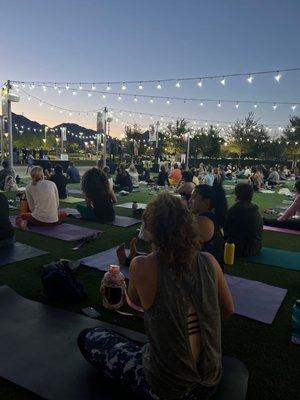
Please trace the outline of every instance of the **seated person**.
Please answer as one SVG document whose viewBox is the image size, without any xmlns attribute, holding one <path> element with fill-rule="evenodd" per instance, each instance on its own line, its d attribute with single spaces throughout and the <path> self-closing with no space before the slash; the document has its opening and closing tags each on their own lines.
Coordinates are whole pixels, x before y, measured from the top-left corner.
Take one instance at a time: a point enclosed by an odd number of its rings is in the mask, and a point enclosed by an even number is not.
<svg viewBox="0 0 300 400">
<path fill-rule="evenodd" d="M 43 170 L 44 175 L 45 179 L 50 179 L 50 178 L 53 174 L 53 170 L 50 162 L 48 162 Z"/>
<path fill-rule="evenodd" d="M 169 186 L 168 174 L 166 170 L 166 168 L 164 164 L 162 164 L 160 168 L 160 170 L 156 183 L 159 186 L 163 186 L 167 185 Z"/>
<path fill-rule="evenodd" d="M 269 186 L 273 187 L 279 184 L 280 177 L 275 167 L 274 166 L 271 170 L 267 180 Z"/>
<path fill-rule="evenodd" d="M 32 181 L 26 188 L 26 197 L 30 211 L 30 212 L 19 215 L 16 220 L 17 225 L 23 230 L 27 230 L 27 225 L 44 226 L 51 226 L 60 224 L 65 220 L 67 216 L 65 212 L 58 211 L 59 203 L 59 199 L 57 187 L 53 182 L 44 179 L 42 167 L 36 166 L 31 169 L 31 177 Z"/>
<path fill-rule="evenodd" d="M 131 164 L 129 167 L 128 172 L 130 176 L 132 183 L 133 188 L 138 188 L 139 186 L 139 175 L 136 168 L 134 164 Z"/>
<path fill-rule="evenodd" d="M 68 181 L 64 174 L 63 173 L 63 169 L 61 165 L 60 164 L 56 164 L 54 168 L 54 174 L 50 177 L 50 181 L 54 182 L 56 185 L 58 190 L 59 198 L 62 199 L 66 199 L 67 197 L 67 191 L 66 186 L 68 182 Z"/>
<path fill-rule="evenodd" d="M 227 317 L 233 313 L 234 307 L 230 291 L 218 263 L 210 254 L 198 252 L 199 243 L 193 217 L 185 203 L 180 199 L 165 193 L 159 195 L 149 203 L 144 214 L 145 224 L 153 239 L 153 251 L 148 255 L 135 257 L 130 266 L 128 294 L 128 303 L 144 309 L 144 321 L 149 343 L 143 346 L 106 328 L 100 327 L 86 329 L 79 335 L 78 344 L 83 355 L 104 377 L 119 381 L 141 399 L 207 399 L 213 395 L 217 388 L 222 374 L 221 317 Z"/>
<path fill-rule="evenodd" d="M 139 177 L 140 181 L 143 181 L 148 183 L 151 182 L 150 171 L 150 166 L 148 162 L 146 161 L 145 160 L 143 167 L 143 171 L 141 175 Z"/>
<path fill-rule="evenodd" d="M 133 186 L 132 187 L 132 182 L 129 174 L 126 170 L 124 165 L 122 164 L 120 164 L 117 170 L 117 172 L 115 180 L 115 184 L 116 188 L 118 191 L 125 190 L 125 191 L 132 192 Z"/>
<path fill-rule="evenodd" d="M 17 191 L 18 189 L 18 187 L 14 178 L 13 177 L 13 176 L 8 175 L 7 177 L 6 175 L 4 186 L 4 191 L 10 192 L 13 191 Z"/>
<path fill-rule="evenodd" d="M 80 183 L 80 176 L 78 168 L 75 167 L 74 162 L 71 161 L 68 168 L 67 169 L 66 173 L 68 181 L 68 183 Z"/>
<path fill-rule="evenodd" d="M 212 186 L 201 184 L 194 188 L 192 194 L 190 203 L 191 203 L 192 210 L 196 216 L 196 220 L 198 224 L 200 234 L 201 249 L 213 255 L 223 270 L 224 263 L 223 259 L 224 251 L 224 237 L 223 230 L 225 223 L 227 212 L 227 202 L 224 190 L 221 185 L 216 184 Z"/>
<path fill-rule="evenodd" d="M 180 169 L 179 168 L 177 163 L 174 163 L 173 169 L 170 174 L 169 177 L 169 182 L 171 186 L 173 186 L 177 187 L 182 178 L 182 174 Z"/>
<path fill-rule="evenodd" d="M 76 208 L 80 213 L 83 219 L 102 222 L 110 222 L 114 220 L 115 214 L 113 204 L 117 202 L 115 194 L 109 185 L 108 179 L 105 173 L 101 169 L 93 168 L 85 172 L 82 178 L 81 187 L 86 200 L 86 205 L 77 204 Z"/>
<path fill-rule="evenodd" d="M 102 169 L 105 174 L 107 177 L 109 182 L 109 186 L 112 192 L 113 190 L 113 185 L 114 187 L 113 180 L 110 174 L 110 170 L 109 166 L 104 166 L 106 167 L 102 167 L 104 168 Z"/>
<path fill-rule="evenodd" d="M 195 187 L 195 185 L 193 182 L 193 174 L 189 171 L 183 171 L 182 174 L 182 178 L 175 191 L 175 193 L 179 194 L 187 201 L 189 201 L 191 197 L 193 191 Z"/>
<path fill-rule="evenodd" d="M 257 192 L 263 187 L 263 177 L 256 167 L 252 167 L 251 170 L 251 174 L 249 178 L 249 182 L 250 182 L 252 186 L 254 191 Z"/>
<path fill-rule="evenodd" d="M 9 163 L 7 160 L 5 160 L 2 162 L 2 166 L 3 168 L 0 172 L 0 190 L 4 190 L 5 180 L 7 176 L 11 176 L 11 177 L 15 178 L 15 174 L 14 170 L 10 168 Z"/>
<path fill-rule="evenodd" d="M 14 230 L 11 224 L 9 217 L 9 206 L 8 201 L 4 194 L 0 193 L 0 257 L 1 255 L 1 248 L 9 246 L 14 244 L 15 239 L 14 234 Z"/>
<path fill-rule="evenodd" d="M 225 238 L 235 243 L 235 254 L 239 257 L 244 257 L 257 255 L 261 251 L 262 243 L 263 221 L 259 211 L 258 206 L 252 203 L 253 190 L 250 184 L 242 183 L 235 186 L 236 203 L 228 210 L 227 220 L 225 226 Z"/>
<path fill-rule="evenodd" d="M 213 174 L 213 170 L 211 166 L 208 166 L 207 169 L 207 173 L 203 176 L 202 180 L 202 184 L 208 185 L 209 186 L 213 186 L 215 178 L 215 175 Z"/>
<path fill-rule="evenodd" d="M 193 176 L 193 182 L 195 185 L 195 186 L 199 185 L 200 181 L 199 183 L 198 173 L 196 169 L 195 168 L 191 168 L 190 171 L 192 172 Z"/>
<path fill-rule="evenodd" d="M 295 186 L 294 186 L 296 194 L 294 201 L 290 206 L 277 220 L 264 218 L 263 221 L 265 225 L 271 226 L 275 226 L 300 231 L 300 219 L 290 219 L 294 216 L 300 213 L 300 180 L 299 180 L 295 182 Z"/>
</svg>

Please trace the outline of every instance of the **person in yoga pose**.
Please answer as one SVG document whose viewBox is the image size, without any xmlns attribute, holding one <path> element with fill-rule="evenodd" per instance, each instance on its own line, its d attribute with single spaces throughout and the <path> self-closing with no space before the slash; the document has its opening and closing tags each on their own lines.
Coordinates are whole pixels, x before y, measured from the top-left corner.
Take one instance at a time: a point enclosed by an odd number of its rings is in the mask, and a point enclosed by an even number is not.
<svg viewBox="0 0 300 400">
<path fill-rule="evenodd" d="M 191 195 L 195 187 L 195 185 L 193 182 L 193 175 L 191 171 L 183 171 L 182 174 L 182 178 L 175 191 L 175 193 L 180 194 L 186 201 L 190 201 Z"/>
<path fill-rule="evenodd" d="M 198 229 L 195 225 L 194 218 L 187 206 L 182 200 L 164 192 L 149 203 L 143 217 L 146 228 L 153 239 L 154 250 L 148 255 L 135 257 L 131 263 L 128 292 L 129 302 L 143 308 L 145 328 L 149 341 L 144 347 L 106 328 L 98 327 L 84 330 L 78 337 L 78 345 L 84 357 L 104 376 L 118 381 L 132 390 L 136 396 L 145 399 L 179 399 L 183 400 L 201 399 L 205 400 L 211 397 L 218 387 L 222 374 L 221 325 L 221 316 L 227 317 L 233 313 L 234 309 L 232 298 L 221 269 L 216 260 L 210 254 L 199 252 Z"/>
<path fill-rule="evenodd" d="M 225 226 L 225 236 L 227 239 L 235 244 L 235 252 L 237 256 L 243 257 L 256 255 L 261 251 L 262 243 L 263 221 L 257 205 L 252 203 L 253 189 L 251 185 L 246 183 L 242 183 L 235 186 L 236 203 L 229 209 L 227 219 Z"/>
<path fill-rule="evenodd" d="M 290 219 L 295 215 L 300 214 L 300 180 L 299 180 L 295 182 L 294 190 L 295 189 L 296 196 L 293 202 L 281 216 L 280 215 L 278 219 L 270 219 L 264 218 L 263 221 L 265 225 L 278 227 L 290 229 L 298 231 L 300 231 L 300 219 L 298 218 L 294 219 Z"/>
<path fill-rule="evenodd" d="M 115 214 L 113 204 L 117 202 L 115 194 L 109 185 L 109 182 L 107 176 L 103 171 L 96 168 L 92 168 L 83 174 L 81 187 L 86 200 L 86 205 L 77 204 L 77 209 L 83 218 L 89 220 L 103 222 L 109 222 L 114 220 Z"/>
<path fill-rule="evenodd" d="M 45 226 L 50 226 L 62 223 L 67 217 L 66 212 L 58 211 L 59 201 L 58 191 L 55 183 L 44 179 L 42 167 L 36 166 L 32 168 L 30 173 L 32 181 L 26 188 L 26 197 L 30 212 L 19 215 L 16 220 L 17 225 L 21 227 L 21 229 L 26 230 L 28 225 Z"/>
<path fill-rule="evenodd" d="M 67 197 L 67 191 L 66 186 L 68 182 L 68 180 L 64 174 L 63 173 L 63 169 L 61 165 L 60 164 L 56 164 L 54 168 L 54 174 L 48 179 L 51 181 L 55 183 L 57 187 L 60 200 L 61 199 L 66 199 Z"/>
<path fill-rule="evenodd" d="M 224 190 L 221 185 L 215 184 L 212 186 L 204 184 L 200 184 L 194 188 L 191 198 L 191 207 L 196 216 L 198 223 L 200 234 L 200 241 L 202 245 L 202 250 L 211 253 L 216 259 L 222 268 L 223 270 L 224 239 L 223 229 L 225 224 L 227 213 L 227 203 Z"/>
<path fill-rule="evenodd" d="M 1 255 L 1 248 L 13 245 L 15 240 L 14 234 L 14 230 L 11 224 L 9 217 L 9 204 L 7 199 L 4 194 L 0 193 L 0 257 Z"/>
</svg>

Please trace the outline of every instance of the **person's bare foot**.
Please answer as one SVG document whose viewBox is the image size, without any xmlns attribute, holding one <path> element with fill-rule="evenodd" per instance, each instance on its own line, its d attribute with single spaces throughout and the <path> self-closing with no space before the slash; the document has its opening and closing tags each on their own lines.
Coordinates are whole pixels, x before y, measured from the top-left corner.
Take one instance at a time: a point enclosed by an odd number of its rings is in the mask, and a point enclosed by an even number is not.
<svg viewBox="0 0 300 400">
<path fill-rule="evenodd" d="M 118 248 L 116 251 L 118 259 L 120 265 L 125 265 L 126 263 L 127 255 L 126 257 L 125 247 L 125 243 L 122 243 Z"/>
<path fill-rule="evenodd" d="M 136 237 L 135 237 L 131 239 L 130 244 L 130 253 L 129 257 L 130 259 L 134 258 L 137 254 L 137 242 L 138 238 Z"/>
<path fill-rule="evenodd" d="M 21 230 L 26 231 L 27 229 L 27 221 L 25 220 L 21 220 L 20 224 L 19 225 Z"/>
</svg>

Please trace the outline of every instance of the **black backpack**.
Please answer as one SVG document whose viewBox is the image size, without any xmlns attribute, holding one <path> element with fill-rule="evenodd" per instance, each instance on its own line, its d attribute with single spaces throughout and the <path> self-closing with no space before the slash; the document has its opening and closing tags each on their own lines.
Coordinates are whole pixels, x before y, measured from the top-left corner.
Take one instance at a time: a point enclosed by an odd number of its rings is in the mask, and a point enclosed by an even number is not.
<svg viewBox="0 0 300 400">
<path fill-rule="evenodd" d="M 41 274 L 41 279 L 43 287 L 43 294 L 47 299 L 57 301 L 76 302 L 80 302 L 86 298 L 87 294 L 83 285 L 81 282 L 79 282 L 73 274 L 73 267 L 72 263 L 68 260 L 59 260 L 61 261 L 56 261 L 42 267 Z"/>
</svg>

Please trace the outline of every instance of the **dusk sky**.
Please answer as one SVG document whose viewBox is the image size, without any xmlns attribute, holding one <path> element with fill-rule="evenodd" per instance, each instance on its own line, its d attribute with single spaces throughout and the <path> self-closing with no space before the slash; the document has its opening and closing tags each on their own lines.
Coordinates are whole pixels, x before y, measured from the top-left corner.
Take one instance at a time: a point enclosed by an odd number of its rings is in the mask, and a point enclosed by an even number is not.
<svg viewBox="0 0 300 400">
<path fill-rule="evenodd" d="M 300 1 L 296 0 L 212 0 L 208 1 L 196 0 L 179 1 L 175 0 L 105 0 L 55 0 L 51 1 L 35 0 L 0 0 L 0 78 L 1 84 L 7 80 L 67 82 L 103 82 L 192 77 L 261 71 L 300 67 L 299 41 L 300 33 L 299 17 L 300 13 Z M 176 82 L 162 84 L 162 90 L 156 89 L 156 83 L 143 85 L 143 90 L 138 90 L 138 84 L 127 85 L 126 93 L 201 98 L 239 100 L 254 100 L 252 104 L 241 104 L 237 110 L 233 104 L 223 104 L 220 109 L 215 102 L 200 107 L 198 102 L 171 101 L 170 105 L 156 98 L 151 105 L 148 99 L 140 99 L 135 103 L 132 98 L 123 98 L 119 102 L 116 95 L 107 95 L 105 100 L 95 91 L 90 98 L 85 91 L 72 96 L 72 90 L 63 90 L 61 94 L 51 88 L 44 92 L 42 87 L 31 90 L 27 87 L 23 90 L 49 103 L 69 109 L 84 110 L 95 110 L 104 106 L 125 110 L 207 120 L 232 121 L 245 117 L 249 111 L 254 111 L 253 104 L 261 100 L 300 103 L 300 71 L 283 73 L 279 84 L 274 78 L 274 74 L 255 76 L 251 85 L 244 77 L 229 78 L 224 87 L 219 80 L 204 80 L 202 88 L 197 87 L 197 81 L 182 82 L 180 88 L 174 88 Z M 96 128 L 96 119 L 92 113 L 78 115 L 51 109 L 44 102 L 42 106 L 32 98 L 28 101 L 27 96 L 20 92 L 21 102 L 13 105 L 13 111 L 50 126 L 63 122 L 75 122 L 87 127 Z M 281 105 L 274 112 L 272 104 L 258 106 L 254 114 L 262 123 L 286 125 L 291 114 L 300 115 L 300 104 L 293 112 L 290 106 Z M 123 113 L 121 119 L 125 122 L 137 122 L 145 127 L 151 122 L 149 118 Z M 112 126 L 112 135 L 119 135 L 123 126 L 115 120 Z M 121 85 L 112 85 L 112 91 L 122 94 Z M 95 90 L 105 90 L 106 85 L 99 86 Z M 78 89 L 78 85 L 70 86 Z"/>
</svg>

